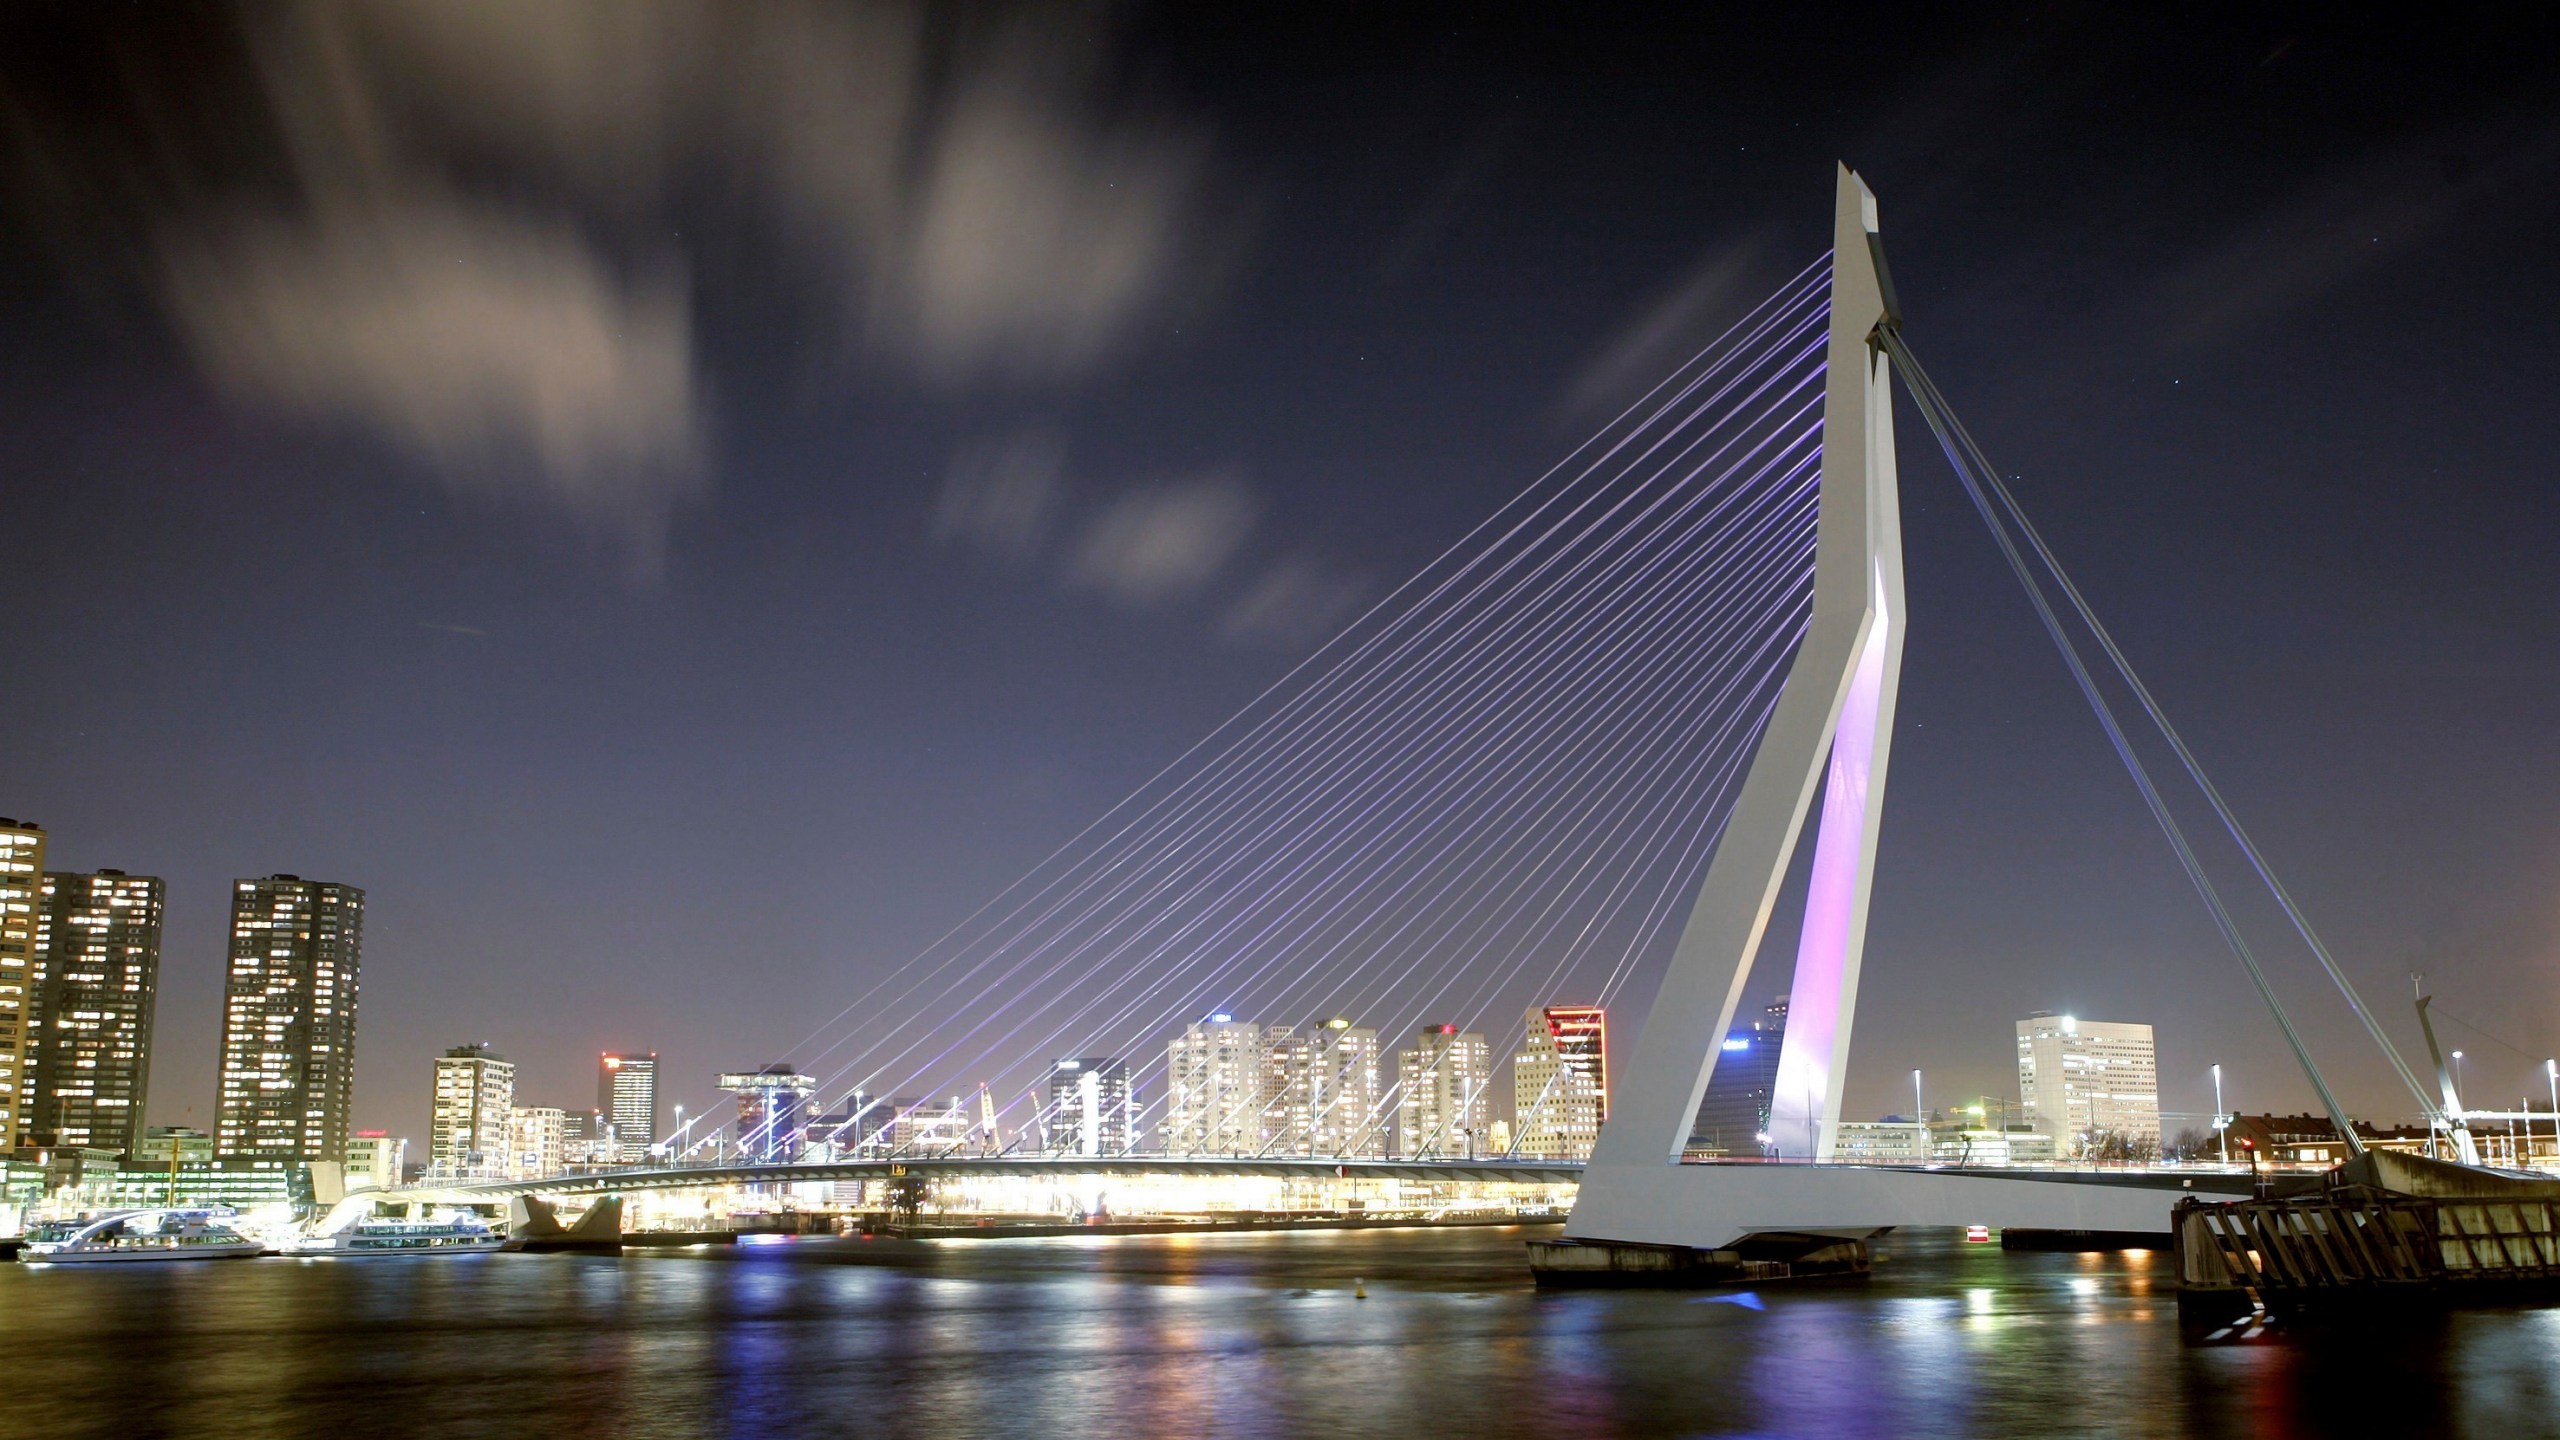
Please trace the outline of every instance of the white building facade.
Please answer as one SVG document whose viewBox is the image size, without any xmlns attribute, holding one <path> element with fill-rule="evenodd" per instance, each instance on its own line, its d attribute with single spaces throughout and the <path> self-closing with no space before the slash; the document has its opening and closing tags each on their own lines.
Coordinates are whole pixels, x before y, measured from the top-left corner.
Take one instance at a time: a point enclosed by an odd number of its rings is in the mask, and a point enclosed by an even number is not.
<svg viewBox="0 0 2560 1440">
<path fill-rule="evenodd" d="M 2114 1140 L 2156 1157 L 2161 1139 L 2157 1073 L 2152 1026 L 2145 1024 L 2094 1021 L 2039 1011 L 2016 1024 L 2020 1099 L 2039 1132 L 2052 1138 L 2062 1159 L 2095 1158 Z"/>
</svg>

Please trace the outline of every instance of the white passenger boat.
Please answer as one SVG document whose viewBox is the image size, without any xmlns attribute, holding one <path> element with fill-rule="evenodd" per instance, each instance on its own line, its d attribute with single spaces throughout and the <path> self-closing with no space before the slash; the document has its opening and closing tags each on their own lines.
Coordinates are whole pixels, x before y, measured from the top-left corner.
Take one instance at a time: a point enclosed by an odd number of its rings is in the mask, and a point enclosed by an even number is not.
<svg viewBox="0 0 2560 1440">
<path fill-rule="evenodd" d="M 17 1258 L 24 1264 L 55 1264 L 249 1258 L 265 1253 L 264 1244 L 232 1227 L 237 1213 L 224 1207 L 124 1211 L 83 1220 L 44 1223 L 29 1232 Z"/>
<path fill-rule="evenodd" d="M 458 1211 L 421 1218 L 374 1217 L 363 1220 L 332 1234 L 310 1237 L 294 1243 L 288 1250 L 293 1255 L 345 1258 L 379 1258 L 489 1252 L 499 1250 L 505 1237 L 475 1215 Z"/>
</svg>

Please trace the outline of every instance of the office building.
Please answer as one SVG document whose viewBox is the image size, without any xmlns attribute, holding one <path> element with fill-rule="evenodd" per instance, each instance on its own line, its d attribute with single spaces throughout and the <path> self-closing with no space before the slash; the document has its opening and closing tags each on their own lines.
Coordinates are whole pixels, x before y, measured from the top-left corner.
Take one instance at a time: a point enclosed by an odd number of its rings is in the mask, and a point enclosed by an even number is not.
<svg viewBox="0 0 2560 1440">
<path fill-rule="evenodd" d="M 658 1056 L 656 1052 L 604 1053 L 600 1059 L 597 1109 L 607 1130 L 591 1140 L 599 1142 L 609 1139 L 612 1147 L 610 1158 L 629 1165 L 642 1162 L 659 1139 L 657 1100 Z"/>
<path fill-rule="evenodd" d="M 787 1065 L 775 1064 L 753 1072 L 727 1072 L 719 1075 L 719 1087 L 735 1095 L 737 1103 L 735 1142 L 739 1159 L 757 1163 L 785 1162 L 799 1158 L 809 1119 L 810 1102 L 819 1082 Z"/>
<path fill-rule="evenodd" d="M 1406 1159 L 1474 1157 L 1489 1138 L 1491 1061 L 1490 1047 L 1484 1036 L 1445 1024 L 1423 1027 L 1412 1047 L 1398 1052 L 1397 1154 Z"/>
<path fill-rule="evenodd" d="M 1534 1006 L 1525 1014 L 1523 1047 L 1513 1062 L 1514 1116 L 1504 1141 L 1507 1152 L 1525 1157 L 1588 1160 L 1607 1110 L 1606 1018 L 1599 1006 Z"/>
<path fill-rule="evenodd" d="M 1788 1006 L 1787 997 L 1781 995 L 1748 1022 L 1738 1021 L 1723 1040 L 1712 1076 L 1693 1124 L 1689 1148 L 1727 1155 L 1752 1156 L 1764 1154 L 1770 1109 L 1783 1042 Z"/>
<path fill-rule="evenodd" d="M 509 1121 L 508 1166 L 509 1179 L 543 1179 L 560 1174 L 566 1169 L 567 1112 L 557 1107 L 514 1107 Z"/>
<path fill-rule="evenodd" d="M 507 1178 L 514 1100 L 514 1066 L 485 1044 L 468 1044 L 451 1048 L 434 1061 L 433 1105 L 428 1150 L 429 1175 L 439 1177 Z"/>
<path fill-rule="evenodd" d="M 2111 1154 L 2120 1158 L 2157 1158 L 2161 1138 L 2153 1032 L 2150 1025 L 2093 1021 L 2041 1011 L 2016 1024 L 2019 1088 L 2022 1105 L 2040 1132 L 2051 1137 L 2067 1159 Z"/>
<path fill-rule="evenodd" d="M 93 874 L 45 873 L 42 878 L 27 989 L 26 1038 L 19 1090 L 24 1144 L 132 1153 L 140 1145 L 147 1095 L 161 944 L 164 891 L 161 880 L 105 869 Z"/>
<path fill-rule="evenodd" d="M 1287 1144 L 1270 1152 L 1383 1159 L 1390 1150 L 1390 1117 L 1386 1112 L 1381 1072 L 1382 1048 L 1376 1031 L 1337 1017 L 1311 1026 L 1303 1037 L 1292 1034 L 1278 1051 L 1284 1060 L 1282 1104 Z"/>
<path fill-rule="evenodd" d="M 382 1130 L 360 1130 L 351 1137 L 345 1155 L 345 1187 L 350 1193 L 363 1189 L 390 1189 L 403 1183 L 407 1141 Z"/>
<path fill-rule="evenodd" d="M 356 887 L 280 875 L 234 882 L 214 1137 L 218 1155 L 282 1166 L 342 1158 L 350 1128 L 365 894 Z"/>
<path fill-rule="evenodd" d="M 36 940 L 38 903 L 45 856 L 45 833 L 39 825 L 0 818 L 0 1157 L 23 1143 L 21 1089 L 25 1082 L 24 1065 L 30 1038 L 30 972 Z"/>
<path fill-rule="evenodd" d="M 1252 1155 L 1260 1152 L 1267 1138 L 1266 1110 L 1277 1102 L 1272 1092 L 1272 1040 L 1263 1026 L 1221 1012 L 1189 1025 L 1168 1045 L 1166 1111 L 1163 1127 L 1166 1153 L 1180 1155 Z"/>
<path fill-rule="evenodd" d="M 1056 1153 L 1093 1157 L 1125 1154 L 1130 1150 L 1137 1105 L 1125 1062 L 1115 1057 L 1061 1058 L 1053 1062 L 1043 1111 L 1048 1138 L 1046 1147 Z"/>
<path fill-rule="evenodd" d="M 1926 1123 L 1897 1120 L 1869 1122 L 1842 1121 L 1835 1127 L 1835 1159 L 1842 1163 L 1906 1165 L 1927 1164 L 1933 1157 L 1933 1136 Z"/>
</svg>

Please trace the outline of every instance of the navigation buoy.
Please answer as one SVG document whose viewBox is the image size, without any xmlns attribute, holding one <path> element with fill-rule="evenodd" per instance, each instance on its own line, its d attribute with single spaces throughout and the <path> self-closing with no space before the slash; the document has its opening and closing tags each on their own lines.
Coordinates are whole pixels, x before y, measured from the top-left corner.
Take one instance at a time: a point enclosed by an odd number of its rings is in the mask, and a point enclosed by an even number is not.
<svg viewBox="0 0 2560 1440">
<path fill-rule="evenodd" d="M 1355 1276 L 1355 1287 L 1354 1291 L 1355 1299 L 1366 1299 L 1365 1281 Z"/>
</svg>

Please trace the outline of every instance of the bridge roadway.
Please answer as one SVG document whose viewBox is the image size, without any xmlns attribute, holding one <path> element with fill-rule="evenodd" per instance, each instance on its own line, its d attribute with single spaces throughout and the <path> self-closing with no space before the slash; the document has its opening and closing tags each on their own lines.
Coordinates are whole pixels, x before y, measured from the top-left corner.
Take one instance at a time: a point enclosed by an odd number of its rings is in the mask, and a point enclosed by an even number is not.
<svg viewBox="0 0 2560 1440">
<path fill-rule="evenodd" d="M 989 1177 L 1015 1178 L 1152 1177 L 1195 1178 L 1246 1177 L 1478 1183 L 1561 1184 L 1578 1183 L 1584 1167 L 1579 1161 L 1466 1160 L 1391 1160 L 1288 1157 L 1119 1156 L 957 1156 L 630 1168 L 518 1181 L 433 1181 L 377 1193 L 383 1198 L 559 1196 L 613 1194 L 722 1185 L 764 1185 L 886 1180 L 902 1175 L 930 1178 Z"/>
</svg>

